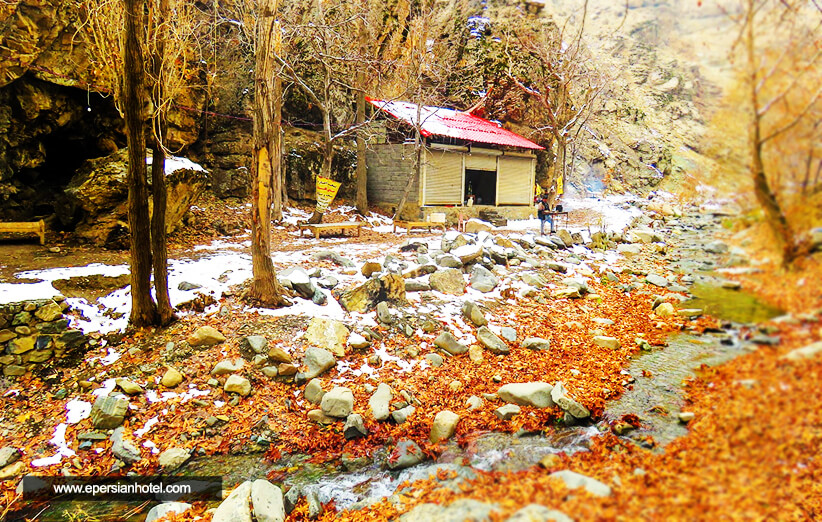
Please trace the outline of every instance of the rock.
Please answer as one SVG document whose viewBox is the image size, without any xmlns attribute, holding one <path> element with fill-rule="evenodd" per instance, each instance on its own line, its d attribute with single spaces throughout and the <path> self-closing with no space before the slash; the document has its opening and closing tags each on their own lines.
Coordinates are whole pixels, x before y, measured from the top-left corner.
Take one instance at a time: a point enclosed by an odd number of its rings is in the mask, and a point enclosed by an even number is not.
<svg viewBox="0 0 822 522">
<path fill-rule="evenodd" d="M 494 415 L 499 419 L 505 421 L 510 420 L 521 412 L 521 408 L 515 404 L 506 404 L 494 410 Z"/>
<path fill-rule="evenodd" d="M 425 356 L 425 359 L 434 367 L 441 367 L 444 362 L 443 357 L 438 354 L 434 353 L 430 353 Z"/>
<path fill-rule="evenodd" d="M 304 393 L 305 398 L 312 404 L 320 404 L 325 392 L 322 385 L 322 381 L 316 378 L 312 378 L 308 383 L 305 388 Z"/>
<path fill-rule="evenodd" d="M 412 279 L 408 279 L 405 283 L 405 288 L 406 292 L 419 292 L 430 291 L 431 289 L 430 285 L 424 282 Z"/>
<path fill-rule="evenodd" d="M 394 411 L 391 415 L 394 422 L 398 424 L 402 424 L 406 422 L 409 417 L 416 411 L 415 407 L 411 405 L 401 408 Z"/>
<path fill-rule="evenodd" d="M 135 395 L 139 394 L 143 392 L 143 388 L 138 384 L 134 382 L 124 378 L 117 378 L 115 381 L 116 385 L 125 393 L 128 395 Z"/>
<path fill-rule="evenodd" d="M 627 257 L 629 257 L 641 254 L 641 245 L 637 244 L 623 244 L 625 243 L 617 245 L 617 252 Z"/>
<path fill-rule="evenodd" d="M 646 228 L 637 228 L 626 232 L 625 239 L 631 243 L 642 243 L 646 244 L 660 242 L 664 240 L 654 230 Z"/>
<path fill-rule="evenodd" d="M 465 301 L 462 306 L 461 311 L 463 316 L 470 321 L 477 327 L 487 325 L 488 321 L 484 316 L 478 305 L 471 301 Z"/>
<path fill-rule="evenodd" d="M 162 377 L 161 382 L 162 385 L 167 388 L 173 388 L 180 384 L 183 380 L 183 375 L 177 370 L 175 368 L 169 367 Z"/>
<path fill-rule="evenodd" d="M 569 413 L 578 419 L 582 419 L 590 417 L 590 413 L 589 410 L 570 397 L 564 387 L 563 383 L 560 381 L 553 386 L 551 393 L 551 397 L 554 403 L 558 405 L 563 410 Z"/>
<path fill-rule="evenodd" d="M 28 337 L 23 337 L 12 339 L 7 346 L 7 352 L 12 355 L 20 355 L 32 351 L 35 347 L 35 336 L 30 336 Z"/>
<path fill-rule="evenodd" d="M 328 260 L 336 264 L 336 265 L 348 268 L 351 268 L 355 266 L 353 262 L 341 256 L 337 253 L 329 250 L 325 250 L 323 251 L 319 251 L 311 255 L 315 260 Z"/>
<path fill-rule="evenodd" d="M 607 349 L 611 349 L 615 350 L 620 348 L 620 344 L 619 340 L 613 337 L 605 336 L 601 335 L 593 336 L 593 343 L 598 346 L 600 346 Z"/>
<path fill-rule="evenodd" d="M 202 288 L 202 286 L 198 284 L 192 283 L 185 281 L 179 283 L 177 289 L 181 291 L 187 291 L 194 290 Z"/>
<path fill-rule="evenodd" d="M 677 311 L 677 315 L 683 317 L 690 318 L 694 318 L 699 316 L 703 314 L 703 309 L 681 309 Z"/>
<path fill-rule="evenodd" d="M 34 315 L 39 319 L 44 322 L 51 322 L 56 320 L 62 318 L 63 314 L 62 307 L 56 303 L 52 302 L 41 307 L 36 311 Z"/>
<path fill-rule="evenodd" d="M 223 334 L 213 327 L 209 326 L 204 326 L 199 328 L 187 338 L 188 343 L 193 347 L 206 346 L 212 346 L 224 342 L 226 339 Z"/>
<path fill-rule="evenodd" d="M 161 452 L 158 457 L 158 463 L 164 472 L 170 472 L 175 470 L 184 464 L 191 456 L 190 451 L 184 448 L 174 447 Z"/>
<path fill-rule="evenodd" d="M 523 405 L 532 406 L 538 408 L 547 408 L 555 405 L 551 396 L 552 390 L 552 386 L 544 382 L 531 382 L 527 383 L 512 383 L 504 385 L 498 390 L 497 394 L 503 401 L 523 406 Z"/>
<path fill-rule="evenodd" d="M 488 350 L 497 355 L 504 354 L 508 354 L 510 351 L 510 347 L 501 339 L 484 325 L 477 330 L 476 334 L 478 339 Z"/>
<path fill-rule="evenodd" d="M 402 304 L 406 303 L 405 288 L 405 280 L 401 275 L 390 273 L 377 278 L 370 279 L 361 285 L 345 292 L 340 292 L 335 288 L 335 295 L 343 308 L 349 312 L 353 311 L 364 313 L 374 309 L 379 302 L 386 301 L 395 304 Z"/>
<path fill-rule="evenodd" d="M 361 415 L 356 413 L 351 413 L 347 418 L 343 429 L 343 433 L 346 440 L 350 440 L 363 437 L 368 435 L 368 431 L 365 427 L 363 419 Z"/>
<path fill-rule="evenodd" d="M 573 238 L 569 232 L 565 229 L 559 229 L 556 234 L 565 246 L 569 246 L 574 244 Z"/>
<path fill-rule="evenodd" d="M 456 248 L 452 248 L 450 253 L 460 259 L 463 265 L 466 265 L 476 261 L 482 257 L 483 249 L 481 245 L 475 244 L 467 244 Z"/>
<path fill-rule="evenodd" d="M 505 340 L 511 343 L 515 342 L 517 338 L 517 333 L 515 329 L 510 327 L 502 327 L 500 333 L 501 337 Z"/>
<path fill-rule="evenodd" d="M 562 470 L 550 474 L 549 477 L 559 479 L 563 481 L 568 489 L 584 488 L 593 495 L 603 497 L 611 496 L 611 488 L 605 484 L 599 481 L 594 479 L 569 470 Z"/>
<path fill-rule="evenodd" d="M 381 302 L 377 304 L 376 310 L 377 316 L 378 321 L 384 324 L 391 324 L 395 321 L 390 311 L 386 302 Z"/>
<path fill-rule="evenodd" d="M 124 399 L 117 398 L 113 396 L 100 396 L 94 402 L 90 416 L 94 427 L 104 429 L 113 429 L 118 427 L 123 422 L 128 409 L 129 402 Z"/>
<path fill-rule="evenodd" d="M 336 320 L 317 317 L 313 317 L 310 322 L 305 337 L 307 342 L 329 351 L 338 357 L 345 357 L 345 346 L 350 332 L 346 326 L 341 322 Z"/>
<path fill-rule="evenodd" d="M 217 363 L 211 371 L 209 375 L 216 376 L 225 375 L 239 371 L 244 367 L 244 360 L 241 358 L 237 358 L 233 360 L 226 359 Z"/>
<path fill-rule="evenodd" d="M 22 454 L 20 450 L 16 448 L 10 446 L 6 446 L 0 449 L 0 468 L 3 468 L 19 460 Z"/>
<path fill-rule="evenodd" d="M 317 281 L 317 285 L 325 289 L 329 289 L 330 290 L 335 288 L 339 284 L 338 279 L 330 275 L 326 275 Z"/>
<path fill-rule="evenodd" d="M 466 401 L 466 404 L 469 410 L 473 411 L 478 409 L 482 407 L 484 403 L 483 399 L 475 395 L 471 395 Z"/>
<path fill-rule="evenodd" d="M 111 437 L 112 445 L 112 453 L 121 460 L 129 464 L 137 462 L 141 459 L 141 454 L 139 448 L 130 440 L 124 439 L 124 427 L 117 427 Z"/>
<path fill-rule="evenodd" d="M 548 350 L 550 347 L 550 341 L 545 339 L 534 337 L 529 337 L 524 339 L 522 343 L 522 347 L 527 349 L 534 350 Z"/>
<path fill-rule="evenodd" d="M 425 455 L 422 450 L 414 441 L 405 439 L 398 442 L 396 446 L 389 455 L 387 463 L 388 468 L 392 470 L 398 470 L 407 468 L 423 462 Z"/>
<path fill-rule="evenodd" d="M 664 288 L 670 285 L 668 280 L 660 275 L 651 273 L 646 276 L 645 281 L 650 284 L 660 287 Z"/>
<path fill-rule="evenodd" d="M 277 367 L 278 375 L 285 377 L 292 376 L 296 375 L 298 373 L 298 369 L 295 365 L 288 363 L 282 363 Z M 307 376 L 306 376 L 306 378 L 312 378 Z"/>
<path fill-rule="evenodd" d="M 373 262 L 367 262 L 362 265 L 361 272 L 364 277 L 369 278 L 375 273 L 378 273 L 382 271 L 382 267 L 379 263 Z"/>
<path fill-rule="evenodd" d="M 475 290 L 485 293 L 493 291 L 498 284 L 498 280 L 488 269 L 478 264 L 473 267 L 471 274 L 470 285 Z"/>
<path fill-rule="evenodd" d="M 492 224 L 479 220 L 475 219 L 469 219 L 464 226 L 464 230 L 466 233 L 470 233 L 489 232 L 493 230 Z"/>
<path fill-rule="evenodd" d="M 251 499 L 252 481 L 245 481 L 236 488 L 231 493 L 217 508 L 214 512 L 212 518 L 212 522 L 252 522 Z"/>
<path fill-rule="evenodd" d="M 191 504 L 180 502 L 165 502 L 151 508 L 148 512 L 144 522 L 155 522 L 160 519 L 167 517 L 172 514 L 181 514 L 191 508 Z"/>
<path fill-rule="evenodd" d="M 350 347 L 354 349 L 364 349 L 368 347 L 371 343 L 364 337 L 360 333 L 352 332 L 349 336 L 347 342 Z"/>
<path fill-rule="evenodd" d="M 436 265 L 446 268 L 462 268 L 463 264 L 456 256 L 449 254 L 444 254 L 435 258 Z"/>
<path fill-rule="evenodd" d="M 22 461 L 18 461 L 8 465 L 0 469 L 0 481 L 8 480 L 14 478 L 21 476 L 29 471 L 29 467 Z"/>
<path fill-rule="evenodd" d="M 236 393 L 244 397 L 249 395 L 252 389 L 250 381 L 246 378 L 232 373 L 227 379 L 224 386 L 224 391 L 230 393 Z"/>
<path fill-rule="evenodd" d="M 717 240 L 709 243 L 704 246 L 704 251 L 711 253 L 720 254 L 727 253 L 729 249 L 728 245 L 721 241 Z"/>
<path fill-rule="evenodd" d="M 552 469 L 557 467 L 562 466 L 563 462 L 561 457 L 554 453 L 550 453 L 539 460 L 538 465 L 545 469 Z"/>
<path fill-rule="evenodd" d="M 478 365 L 482 363 L 484 359 L 483 348 L 480 346 L 475 344 L 470 346 L 468 350 L 469 358 L 473 363 Z"/>
<path fill-rule="evenodd" d="M 307 417 L 311 420 L 319 424 L 328 425 L 336 423 L 340 419 L 338 419 L 325 415 L 321 409 L 314 409 L 307 412 Z"/>
<path fill-rule="evenodd" d="M 679 421 L 683 423 L 687 423 L 691 421 L 695 418 L 695 414 L 692 412 L 680 412 L 678 416 Z"/>
<path fill-rule="evenodd" d="M 520 279 L 525 283 L 536 288 L 542 288 L 548 285 L 547 281 L 540 275 L 530 272 L 525 272 L 520 274 Z"/>
<path fill-rule="evenodd" d="M 442 331 L 435 340 L 434 343 L 437 347 L 452 355 L 459 355 L 468 352 L 468 347 L 458 342 L 450 332 Z"/>
<path fill-rule="evenodd" d="M 328 392 L 324 394 L 321 400 L 321 408 L 324 414 L 331 417 L 340 418 L 346 418 L 352 412 L 354 404 L 354 398 L 353 393 L 349 388 L 337 386 Z"/>
<path fill-rule="evenodd" d="M 742 284 L 738 281 L 729 280 L 725 280 L 721 283 L 722 288 L 733 290 L 737 290 L 741 289 Z"/>
<path fill-rule="evenodd" d="M 560 511 L 548 508 L 538 504 L 528 504 L 507 518 L 505 522 L 575 522 L 572 518 Z"/>
<path fill-rule="evenodd" d="M 292 359 L 290 355 L 281 348 L 276 346 L 269 349 L 268 355 L 269 359 L 275 362 L 286 363 L 291 363 Z"/>
<path fill-rule="evenodd" d="M 809 345 L 795 349 L 782 356 L 781 359 L 796 362 L 809 359 L 816 357 L 822 353 L 822 340 Z"/>
<path fill-rule="evenodd" d="M 268 345 L 268 341 L 264 336 L 258 335 L 254 335 L 250 336 L 243 337 L 242 344 L 243 346 L 248 348 L 254 352 L 254 353 L 261 354 L 265 352 Z"/>
<path fill-rule="evenodd" d="M 429 281 L 432 289 L 445 294 L 456 295 L 460 295 L 464 294 L 466 285 L 462 272 L 456 269 L 449 268 L 434 273 L 429 276 Z"/>
<path fill-rule="evenodd" d="M 399 518 L 399 522 L 462 522 L 466 521 L 477 522 L 484 522 L 492 520 L 491 514 L 498 509 L 496 504 L 490 504 L 471 499 L 460 499 L 447 506 L 429 503 L 420 504 Z"/>
<path fill-rule="evenodd" d="M 285 507 L 283 503 L 283 492 L 278 487 L 266 480 L 258 479 L 251 483 L 251 504 L 254 515 L 254 519 L 258 522 L 283 522 L 285 519 Z"/>
<path fill-rule="evenodd" d="M 433 422 L 429 439 L 433 443 L 435 444 L 443 440 L 449 439 L 455 432 L 460 416 L 448 410 L 444 410 L 436 414 Z"/>
<path fill-rule="evenodd" d="M 369 405 L 371 413 L 375 420 L 381 421 L 387 419 L 389 415 L 389 406 L 393 393 L 391 387 L 384 383 L 380 383 L 373 395 L 369 400 Z"/>
<path fill-rule="evenodd" d="M 674 307 L 671 303 L 663 302 L 657 306 L 654 310 L 655 314 L 660 317 L 665 317 L 674 315 L 676 313 L 676 309 Z"/>
<path fill-rule="evenodd" d="M 310 347 L 306 350 L 304 362 L 308 369 L 305 375 L 305 379 L 313 379 L 336 365 L 336 360 L 333 354 L 327 350 L 320 348 Z"/>
</svg>

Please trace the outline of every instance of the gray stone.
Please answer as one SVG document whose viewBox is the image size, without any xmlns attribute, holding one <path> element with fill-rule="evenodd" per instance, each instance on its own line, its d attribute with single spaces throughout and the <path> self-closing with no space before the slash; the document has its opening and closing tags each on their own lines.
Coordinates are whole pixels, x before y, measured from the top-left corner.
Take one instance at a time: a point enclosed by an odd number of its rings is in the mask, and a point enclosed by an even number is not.
<svg viewBox="0 0 822 522">
<path fill-rule="evenodd" d="M 322 381 L 316 378 L 312 378 L 308 383 L 305 388 L 304 393 L 306 400 L 313 404 L 320 404 L 325 393 L 322 386 Z"/>
<path fill-rule="evenodd" d="M 425 459 L 425 455 L 420 447 L 414 441 L 405 439 L 398 442 L 396 446 L 390 454 L 388 458 L 387 465 L 389 469 L 394 470 L 404 469 L 420 463 Z"/>
<path fill-rule="evenodd" d="M 797 362 L 800 361 L 814 358 L 822 354 L 822 340 L 809 345 L 795 349 L 782 356 L 781 359 Z"/>
<path fill-rule="evenodd" d="M 352 412 L 354 404 L 354 398 L 353 393 L 349 388 L 338 386 L 324 394 L 321 400 L 321 408 L 323 413 L 328 416 L 338 418 L 346 418 Z"/>
<path fill-rule="evenodd" d="M 642 249 L 640 244 L 623 244 L 625 243 L 617 245 L 617 252 L 627 257 L 641 254 Z"/>
<path fill-rule="evenodd" d="M 201 326 L 186 339 L 191 347 L 208 346 L 212 346 L 224 342 L 226 339 L 223 334 L 213 327 L 209 326 Z"/>
<path fill-rule="evenodd" d="M 372 343 L 360 334 L 356 332 L 352 332 L 349 336 L 347 341 L 348 345 L 354 349 L 363 349 L 367 348 Z"/>
<path fill-rule="evenodd" d="M 191 504 L 180 502 L 165 502 L 151 508 L 146 517 L 145 522 L 154 522 L 160 519 L 168 516 L 172 514 L 179 514 L 183 513 L 192 507 Z"/>
<path fill-rule="evenodd" d="M 455 413 L 448 410 L 444 410 L 436 414 L 433 422 L 429 439 L 431 442 L 435 444 L 443 440 L 449 439 L 455 432 L 460 416 Z"/>
<path fill-rule="evenodd" d="M 363 437 L 368 435 L 368 430 L 365 428 L 364 421 L 361 415 L 356 413 L 351 413 L 346 419 L 343 429 L 343 433 L 346 440 L 350 440 Z"/>
<path fill-rule="evenodd" d="M 347 268 L 352 268 L 356 265 L 351 261 L 341 256 L 337 253 L 329 250 L 323 250 L 312 254 L 312 257 L 317 260 L 328 260 L 336 264 Z"/>
<path fill-rule="evenodd" d="M 371 413 L 375 420 L 381 421 L 387 419 L 389 415 L 389 406 L 393 393 L 391 387 L 384 383 L 380 383 L 373 395 L 369 400 L 369 405 Z"/>
<path fill-rule="evenodd" d="M 226 359 L 219 362 L 213 368 L 210 373 L 213 376 L 225 375 L 239 371 L 244 367 L 244 360 L 240 357 L 235 359 Z"/>
<path fill-rule="evenodd" d="M 412 279 L 407 279 L 405 282 L 405 288 L 406 292 L 422 292 L 431 290 L 431 286 L 427 283 L 420 281 Z"/>
<path fill-rule="evenodd" d="M 336 360 L 333 354 L 329 351 L 322 348 L 310 347 L 306 351 L 304 361 L 308 369 L 305 375 L 305 379 L 311 379 L 320 375 L 336 365 Z"/>
<path fill-rule="evenodd" d="M 657 274 L 651 273 L 646 276 L 645 281 L 656 286 L 664 288 L 670 284 L 667 279 Z"/>
<path fill-rule="evenodd" d="M 464 522 L 468 521 L 475 522 L 490 522 L 492 513 L 498 509 L 496 504 L 490 504 L 472 499 L 460 499 L 447 506 L 429 503 L 420 504 L 399 518 L 400 522 Z"/>
<path fill-rule="evenodd" d="M 227 379 L 224 386 L 224 392 L 236 393 L 242 396 L 248 396 L 251 391 L 251 382 L 246 378 L 232 373 Z"/>
<path fill-rule="evenodd" d="M 593 343 L 599 346 L 610 349 L 616 349 L 620 348 L 620 344 L 619 340 L 613 337 L 599 335 L 593 337 Z"/>
<path fill-rule="evenodd" d="M 468 351 L 468 347 L 458 342 L 456 338 L 449 332 L 443 330 L 435 340 L 434 343 L 437 347 L 452 355 L 457 355 L 465 353 Z"/>
<path fill-rule="evenodd" d="M 529 337 L 524 339 L 522 343 L 522 347 L 527 349 L 534 350 L 548 350 L 550 347 L 550 341 L 545 339 L 534 337 Z"/>
<path fill-rule="evenodd" d="M 435 261 L 437 265 L 441 266 L 445 268 L 460 268 L 464 265 L 458 258 L 450 254 L 444 254 L 437 257 Z"/>
<path fill-rule="evenodd" d="M 466 284 L 461 271 L 452 268 L 448 268 L 430 275 L 429 279 L 432 289 L 445 294 L 456 295 L 464 295 Z"/>
<path fill-rule="evenodd" d="M 325 289 L 331 289 L 335 288 L 338 284 L 338 279 L 330 275 L 326 275 L 318 280 L 317 283 L 318 286 Z"/>
<path fill-rule="evenodd" d="M 255 353 L 260 354 L 264 353 L 268 347 L 268 343 L 267 339 L 263 336 L 259 335 L 254 335 L 250 336 L 243 337 L 243 345 L 248 347 L 250 349 Z"/>
<path fill-rule="evenodd" d="M 722 254 L 727 253 L 729 249 L 728 245 L 721 241 L 717 240 L 709 243 L 704 246 L 704 250 L 709 253 Z"/>
<path fill-rule="evenodd" d="M 113 396 L 100 396 L 94 402 L 90 416 L 94 427 L 104 429 L 112 429 L 118 427 L 123 421 L 128 410 L 128 400 L 117 398 Z"/>
<path fill-rule="evenodd" d="M 496 415 L 499 420 L 503 420 L 505 421 L 510 420 L 517 416 L 522 409 L 515 404 L 506 404 L 494 410 L 494 415 Z"/>
<path fill-rule="evenodd" d="M 188 291 L 197 289 L 202 288 L 202 286 L 198 284 L 185 281 L 178 283 L 178 290 L 183 291 Z"/>
<path fill-rule="evenodd" d="M 471 301 L 465 301 L 461 308 L 462 315 L 476 326 L 482 326 L 487 325 L 488 321 L 484 316 L 478 305 Z"/>
<path fill-rule="evenodd" d="M 112 445 L 112 452 L 116 457 L 125 462 L 130 464 L 141 460 L 141 454 L 139 448 L 135 445 L 133 441 L 129 440 L 123 438 L 124 431 L 124 427 L 118 427 L 113 433 L 111 437 Z"/>
<path fill-rule="evenodd" d="M 403 408 L 396 410 L 391 414 L 392 418 L 397 424 L 401 424 L 405 423 L 408 419 L 416 410 L 415 406 L 410 405 Z"/>
<path fill-rule="evenodd" d="M 434 367 L 441 367 L 444 362 L 443 357 L 438 354 L 434 353 L 430 353 L 425 356 L 425 359 Z"/>
<path fill-rule="evenodd" d="M 578 419 L 584 419 L 590 417 L 590 413 L 589 410 L 570 397 L 564 387 L 563 383 L 560 381 L 553 386 L 551 393 L 552 400 L 563 410 L 569 413 Z"/>
<path fill-rule="evenodd" d="M 485 326 L 481 326 L 477 331 L 476 335 L 481 344 L 485 346 L 488 350 L 497 355 L 504 354 L 508 354 L 510 351 L 510 346 L 501 339 L 489 329 Z"/>
<path fill-rule="evenodd" d="M 350 332 L 346 326 L 339 321 L 331 319 L 317 317 L 313 317 L 310 322 L 307 330 L 305 338 L 307 342 L 329 351 L 339 358 L 345 356 L 345 345 Z"/>
<path fill-rule="evenodd" d="M 478 264 L 472 268 L 470 286 L 476 290 L 485 293 L 493 291 L 499 283 L 498 279 L 487 269 Z"/>
<path fill-rule="evenodd" d="M 519 275 L 521 280 L 528 285 L 539 289 L 547 286 L 547 282 L 541 275 L 530 272 L 524 272 Z"/>
<path fill-rule="evenodd" d="M 515 329 L 511 327 L 502 327 L 500 333 L 501 337 L 505 340 L 511 343 L 515 342 L 517 338 L 517 333 Z"/>
<path fill-rule="evenodd" d="M 252 481 L 245 481 L 236 488 L 231 493 L 216 509 L 212 517 L 212 522 L 252 522 L 251 497 Z"/>
<path fill-rule="evenodd" d="M 300 267 L 294 266 L 281 271 L 277 273 L 277 278 L 283 286 L 295 290 L 302 298 L 311 299 L 316 291 L 316 287 L 311 281 L 308 273 Z"/>
<path fill-rule="evenodd" d="M 251 484 L 250 495 L 254 519 L 257 522 L 283 522 L 285 519 L 285 512 L 282 492 L 279 487 L 263 479 L 258 479 Z"/>
<path fill-rule="evenodd" d="M 563 481 L 568 489 L 584 488 L 593 495 L 603 497 L 611 496 L 611 488 L 607 485 L 597 480 L 569 470 L 563 470 L 551 473 L 548 477 L 557 478 Z"/>
<path fill-rule="evenodd" d="M 19 460 L 21 453 L 19 449 L 10 446 L 6 446 L 0 449 L 0 469 Z"/>
<path fill-rule="evenodd" d="M 497 394 L 503 401 L 523 406 L 532 406 L 538 408 L 547 408 L 553 406 L 554 402 L 551 397 L 552 387 L 550 384 L 543 382 L 531 382 L 527 383 L 512 383 L 504 385 L 498 390 Z"/>
<path fill-rule="evenodd" d="M 377 316 L 378 321 L 384 324 L 391 324 L 395 321 L 390 311 L 387 303 L 383 301 L 377 304 L 376 310 Z"/>
<path fill-rule="evenodd" d="M 184 448 L 174 447 L 161 452 L 158 457 L 158 463 L 164 472 L 174 471 L 185 463 L 191 456 L 190 451 Z"/>
<path fill-rule="evenodd" d="M 507 518 L 505 522 L 575 522 L 572 518 L 560 511 L 548 508 L 538 504 L 528 504 Z"/>
</svg>

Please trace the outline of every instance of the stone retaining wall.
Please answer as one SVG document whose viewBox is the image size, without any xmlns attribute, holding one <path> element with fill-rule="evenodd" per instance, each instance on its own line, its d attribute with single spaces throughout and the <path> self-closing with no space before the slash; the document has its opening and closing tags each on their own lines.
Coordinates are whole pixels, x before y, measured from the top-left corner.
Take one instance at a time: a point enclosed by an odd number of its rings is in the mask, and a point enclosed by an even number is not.
<svg viewBox="0 0 822 522">
<path fill-rule="evenodd" d="M 88 340 L 82 331 L 68 328 L 68 320 L 64 315 L 70 307 L 63 297 L 59 296 L 52 299 L 44 299 L 5 304 L 0 304 L 0 367 L 4 376 L 9 377 L 19 376 L 43 366 L 61 360 L 70 352 L 86 347 Z"/>
</svg>

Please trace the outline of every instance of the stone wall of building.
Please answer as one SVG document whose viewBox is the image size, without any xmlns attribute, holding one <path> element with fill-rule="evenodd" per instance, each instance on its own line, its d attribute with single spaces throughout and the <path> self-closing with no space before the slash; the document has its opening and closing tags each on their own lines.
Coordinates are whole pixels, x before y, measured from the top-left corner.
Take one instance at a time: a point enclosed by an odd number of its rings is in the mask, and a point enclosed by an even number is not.
<svg viewBox="0 0 822 522">
<path fill-rule="evenodd" d="M 34 300 L 0 305 L 0 367 L 4 376 L 9 377 L 20 376 L 51 363 L 57 362 L 73 352 L 87 347 L 88 341 L 83 331 L 68 328 L 68 320 L 64 314 L 69 310 L 69 306 L 61 296 L 50 299 Z"/>
<path fill-rule="evenodd" d="M 414 144 L 380 144 L 367 151 L 368 203 L 393 211 L 401 199 L 407 183 L 409 174 L 414 167 Z M 419 191 L 419 180 L 415 180 L 409 192 L 403 217 L 411 217 L 416 218 L 419 211 L 418 197 Z"/>
</svg>

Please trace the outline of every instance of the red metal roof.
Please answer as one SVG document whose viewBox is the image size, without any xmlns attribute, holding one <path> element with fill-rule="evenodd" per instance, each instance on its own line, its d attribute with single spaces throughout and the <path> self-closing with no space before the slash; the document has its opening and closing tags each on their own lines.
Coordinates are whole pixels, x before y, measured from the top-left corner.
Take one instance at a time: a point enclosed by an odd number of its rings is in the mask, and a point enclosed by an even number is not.
<svg viewBox="0 0 822 522">
<path fill-rule="evenodd" d="M 440 107 L 423 106 L 420 113 L 421 127 L 421 135 L 426 136 L 441 136 L 473 142 L 491 144 L 537 150 L 543 149 L 543 147 L 517 134 L 507 130 L 495 123 L 468 113 Z M 414 126 L 417 115 L 417 104 L 393 101 L 377 100 L 366 98 L 372 105 L 396 118 L 403 120 Z"/>
</svg>

